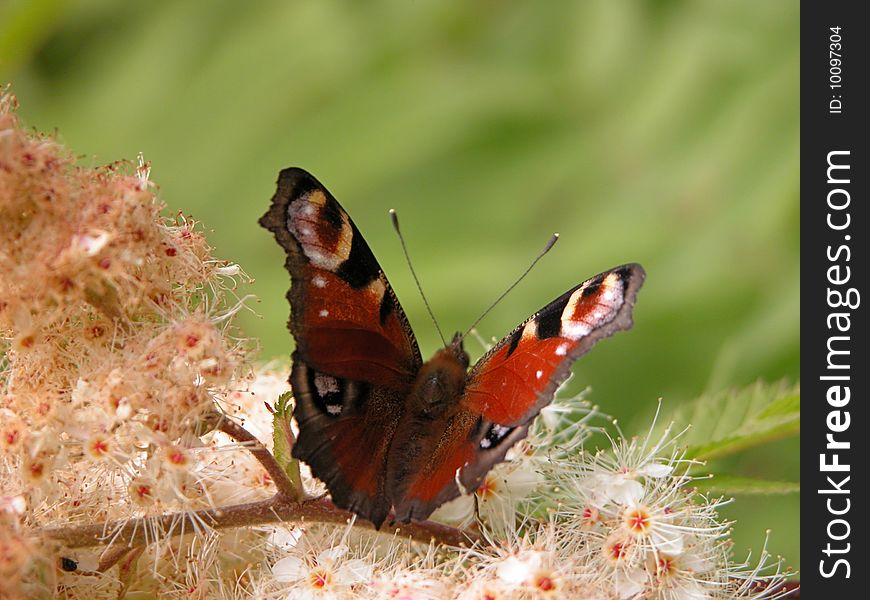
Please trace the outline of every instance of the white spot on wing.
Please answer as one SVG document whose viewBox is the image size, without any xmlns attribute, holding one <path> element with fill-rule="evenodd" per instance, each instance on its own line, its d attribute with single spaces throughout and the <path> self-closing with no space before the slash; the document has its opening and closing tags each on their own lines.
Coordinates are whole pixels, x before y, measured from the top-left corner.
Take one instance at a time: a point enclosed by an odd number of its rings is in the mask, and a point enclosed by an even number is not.
<svg viewBox="0 0 870 600">
<path fill-rule="evenodd" d="M 319 311 L 319 316 L 322 317 L 326 317 L 329 315 L 329 311 L 325 309 L 323 309 Z"/>
<path fill-rule="evenodd" d="M 385 286 L 383 282 L 380 278 L 377 278 L 372 281 L 367 288 L 368 291 L 375 296 L 378 302 L 383 298 L 385 291 Z"/>
<path fill-rule="evenodd" d="M 536 379 L 541 379 L 543 375 L 543 371 L 541 370 L 537 370 L 536 373 Z"/>
<path fill-rule="evenodd" d="M 327 268 L 326 263 L 330 262 L 329 258 L 322 254 L 320 251 L 311 249 L 311 247 L 304 246 L 303 244 L 303 248 L 311 263 L 318 267 Z M 339 263 L 335 265 L 335 269 L 341 264 Z"/>
<path fill-rule="evenodd" d="M 564 356 L 567 354 L 568 344 L 561 344 L 556 348 L 555 353 L 558 356 Z"/>
<path fill-rule="evenodd" d="M 497 425 L 493 425 L 492 430 L 496 437 L 500 439 L 511 429 L 509 427 L 496 424 Z"/>
<path fill-rule="evenodd" d="M 526 324 L 523 329 L 521 338 L 526 340 L 533 339 L 537 338 L 537 324 L 535 319 L 530 319 Z"/>
<path fill-rule="evenodd" d="M 587 286 L 585 284 L 577 289 L 570 297 L 560 317 L 562 322 L 573 321 L 575 313 L 577 309 L 577 305 L 582 297 L 583 292 Z"/>
<path fill-rule="evenodd" d="M 325 408 L 327 408 L 327 412 L 332 415 L 339 415 L 342 411 L 342 406 L 338 404 L 330 404 Z"/>
<path fill-rule="evenodd" d="M 319 275 L 315 275 L 312 279 L 312 282 L 315 287 L 320 288 L 325 288 L 327 284 L 327 282 L 323 277 Z"/>
<path fill-rule="evenodd" d="M 334 377 L 319 373 L 315 375 L 315 381 L 314 381 L 317 392 L 320 397 L 324 397 L 330 394 L 339 392 L 339 387 L 338 382 Z"/>
<path fill-rule="evenodd" d="M 563 322 L 560 334 L 564 337 L 573 340 L 577 340 L 587 335 L 591 332 L 591 327 L 584 323 L 579 321 L 571 321 L 569 322 Z"/>
</svg>

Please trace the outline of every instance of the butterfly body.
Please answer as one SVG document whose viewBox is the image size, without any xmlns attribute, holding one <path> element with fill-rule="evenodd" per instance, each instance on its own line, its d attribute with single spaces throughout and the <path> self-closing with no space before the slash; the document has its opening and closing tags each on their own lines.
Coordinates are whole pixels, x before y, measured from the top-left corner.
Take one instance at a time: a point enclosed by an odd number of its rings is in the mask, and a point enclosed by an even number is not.
<svg viewBox="0 0 870 600">
<path fill-rule="evenodd" d="M 460 334 L 425 363 L 400 304 L 366 242 L 341 206 L 317 180 L 300 168 L 282 170 L 270 210 L 261 220 L 285 250 L 292 283 L 288 296 L 291 306 L 290 329 L 297 343 L 290 377 L 296 404 L 293 415 L 301 428 L 292 455 L 310 465 L 313 474 L 326 483 L 335 504 L 354 512 L 380 526 L 392 508 L 398 521 L 427 518 L 435 508 L 467 491 L 475 491 L 491 467 L 502 460 L 510 447 L 526 436 L 529 426 L 570 372 L 571 363 L 600 339 L 631 326 L 631 309 L 644 275 L 639 265 L 625 265 L 600 274 L 569 290 L 519 325 L 471 368 Z"/>
<path fill-rule="evenodd" d="M 452 343 L 447 347 L 439 351 L 421 367 L 417 375 L 406 405 L 406 411 L 410 414 L 419 414 L 421 418 L 436 418 L 459 399 L 463 390 L 470 359 L 462 346 L 462 340 L 457 335 Z"/>
</svg>

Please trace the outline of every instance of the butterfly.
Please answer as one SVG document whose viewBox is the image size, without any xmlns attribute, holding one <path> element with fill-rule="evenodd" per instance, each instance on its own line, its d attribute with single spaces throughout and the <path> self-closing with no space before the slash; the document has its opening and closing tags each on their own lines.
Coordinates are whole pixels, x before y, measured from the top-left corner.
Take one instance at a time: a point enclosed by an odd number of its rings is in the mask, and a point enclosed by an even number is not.
<svg viewBox="0 0 870 600">
<path fill-rule="evenodd" d="M 350 511 L 380 527 L 392 509 L 395 521 L 424 520 L 443 503 L 479 488 L 490 468 L 504 459 L 508 449 L 526 436 L 531 423 L 569 374 L 572 363 L 599 340 L 632 325 L 632 309 L 645 275 L 639 264 L 627 264 L 596 275 L 564 293 L 523 322 L 487 352 L 471 369 L 461 333 L 425 363 L 406 315 L 372 251 L 342 206 L 311 174 L 297 167 L 281 170 L 269 211 L 260 219 L 286 253 L 286 267 L 291 275 L 289 328 L 296 342 L 290 377 L 299 432 L 291 455 L 309 465 L 314 476 L 325 483 L 336 506 Z"/>
</svg>

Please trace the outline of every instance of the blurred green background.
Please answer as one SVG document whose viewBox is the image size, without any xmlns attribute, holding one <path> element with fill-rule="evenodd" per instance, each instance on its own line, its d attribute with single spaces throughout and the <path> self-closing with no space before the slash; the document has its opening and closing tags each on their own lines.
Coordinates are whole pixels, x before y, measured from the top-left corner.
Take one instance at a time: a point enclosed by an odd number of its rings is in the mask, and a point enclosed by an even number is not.
<svg viewBox="0 0 870 600">
<path fill-rule="evenodd" d="M 255 280 L 259 316 L 242 313 L 245 332 L 260 339 L 264 358 L 288 355 L 292 342 L 285 328 L 287 278 L 278 246 L 255 222 L 266 209 L 279 168 L 297 164 L 313 172 L 348 209 L 390 277 L 428 357 L 439 344 L 403 259 L 386 210 L 397 208 L 419 274 L 441 325 L 448 332 L 466 327 L 520 273 L 554 230 L 563 234 L 555 249 L 479 327 L 484 336 L 502 336 L 527 315 L 588 276 L 625 261 L 641 262 L 649 275 L 637 305 L 635 329 L 607 341 L 576 365 L 574 387 L 592 386 L 592 397 L 630 433 L 646 430 L 659 396 L 667 409 L 707 391 L 786 377 L 796 381 L 799 373 L 799 7 L 797 1 L 721 1 L 452 2 L 436 0 L 270 2 L 4 0 L 0 2 L 0 81 L 12 82 L 26 124 L 58 135 L 89 165 L 145 154 L 166 204 L 204 221 L 218 256 L 238 261 Z M 735 520 L 736 552 L 761 546 L 766 528 L 773 529 L 770 549 L 799 565 L 799 496 L 740 497 L 724 513 Z M 798 441 L 790 439 L 730 460 L 728 469 L 745 475 L 798 480 Z"/>
</svg>

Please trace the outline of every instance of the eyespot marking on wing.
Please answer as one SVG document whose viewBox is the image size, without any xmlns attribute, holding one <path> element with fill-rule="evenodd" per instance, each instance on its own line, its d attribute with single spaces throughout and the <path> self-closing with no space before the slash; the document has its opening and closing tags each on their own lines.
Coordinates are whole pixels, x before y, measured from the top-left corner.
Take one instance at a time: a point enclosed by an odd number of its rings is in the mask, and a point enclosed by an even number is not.
<svg viewBox="0 0 870 600">
<path fill-rule="evenodd" d="M 577 289 L 568 299 L 560 315 L 561 328 L 560 335 L 570 340 L 579 340 L 614 317 L 624 298 L 624 283 L 618 272 L 611 272 L 603 277 L 596 277 Z M 590 301 L 594 303 L 592 310 L 588 310 Z"/>
<path fill-rule="evenodd" d="M 305 374 L 305 385 L 300 386 L 298 392 L 302 394 L 307 394 L 311 399 L 317 411 L 329 417 L 335 418 L 340 416 L 350 409 L 363 391 L 360 383 L 336 377 L 307 368 L 299 370 Z"/>
<path fill-rule="evenodd" d="M 479 443 L 480 449 L 490 449 L 495 447 L 511 433 L 516 428 L 501 425 L 494 423 L 489 426 L 486 433 Z"/>
<path fill-rule="evenodd" d="M 312 189 L 299 197 L 287 206 L 286 223 L 289 230 L 300 244 L 303 252 L 313 266 L 334 272 L 351 256 L 354 233 L 346 214 L 329 198 L 320 189 Z"/>
</svg>

